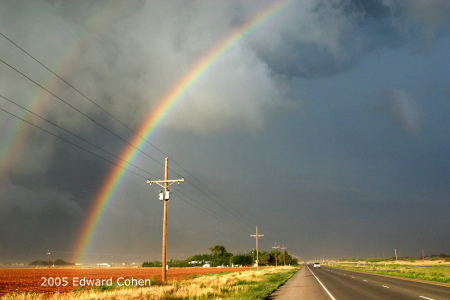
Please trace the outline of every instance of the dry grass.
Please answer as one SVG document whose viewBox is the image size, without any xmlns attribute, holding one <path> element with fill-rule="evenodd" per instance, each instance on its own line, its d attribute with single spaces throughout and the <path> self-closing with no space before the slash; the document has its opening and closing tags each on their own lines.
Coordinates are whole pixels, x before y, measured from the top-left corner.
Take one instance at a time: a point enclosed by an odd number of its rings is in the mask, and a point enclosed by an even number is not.
<svg viewBox="0 0 450 300">
<path fill-rule="evenodd" d="M 245 283 L 252 283 L 261 281 L 264 275 L 292 271 L 294 267 L 280 267 L 278 268 L 265 268 L 258 271 L 254 270 L 250 270 L 241 272 L 235 272 L 223 275 L 202 276 L 191 280 L 181 281 L 173 281 L 165 285 L 147 287 L 117 288 L 104 291 L 90 290 L 61 294 L 45 295 L 47 294 L 32 294 L 6 295 L 0 298 L 3 300 L 46 300 L 50 299 L 54 300 L 59 299 L 100 300 L 145 299 L 159 300 L 160 299 L 205 299 L 211 297 L 220 299 L 230 294 L 236 295 L 246 290 Z"/>
</svg>

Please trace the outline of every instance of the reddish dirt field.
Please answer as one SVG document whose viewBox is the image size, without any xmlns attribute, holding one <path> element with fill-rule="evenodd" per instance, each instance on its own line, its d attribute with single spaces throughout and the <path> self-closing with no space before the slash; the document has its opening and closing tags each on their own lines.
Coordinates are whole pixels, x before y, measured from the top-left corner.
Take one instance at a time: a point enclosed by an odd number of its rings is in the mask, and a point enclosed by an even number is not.
<svg viewBox="0 0 450 300">
<path fill-rule="evenodd" d="M 125 280 L 133 278 L 137 280 L 150 278 L 150 276 L 155 275 L 161 280 L 162 276 L 161 268 L 49 268 L 35 268 L 31 269 L 0 269 L 0 295 L 15 293 L 25 293 L 29 292 L 51 294 L 58 292 L 68 292 L 80 289 L 86 288 L 82 283 L 81 279 L 94 279 L 107 280 L 112 278 L 112 283 L 117 283 L 118 278 L 123 285 Z M 167 281 L 189 279 L 188 275 L 194 275 L 212 273 L 235 272 L 245 270 L 251 268 L 172 268 L 167 271 Z"/>
</svg>

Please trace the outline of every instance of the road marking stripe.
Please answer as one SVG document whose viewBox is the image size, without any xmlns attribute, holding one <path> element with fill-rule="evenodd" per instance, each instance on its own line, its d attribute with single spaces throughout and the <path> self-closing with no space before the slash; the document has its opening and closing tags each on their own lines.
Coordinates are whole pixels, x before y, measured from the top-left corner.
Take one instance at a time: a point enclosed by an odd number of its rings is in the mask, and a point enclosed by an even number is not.
<svg viewBox="0 0 450 300">
<path fill-rule="evenodd" d="M 311 269 L 308 268 L 313 275 L 316 279 L 321 285 L 328 294 L 333 300 L 336 300 L 332 295 L 326 288 L 322 283 L 311 270 Z"/>
<path fill-rule="evenodd" d="M 422 296 L 420 296 L 418 297 L 422 298 L 430 300 L 434 300 L 434 299 Z"/>
<path fill-rule="evenodd" d="M 383 285 L 382 286 L 382 287 L 389 288 L 391 288 L 389 286 Z"/>
</svg>

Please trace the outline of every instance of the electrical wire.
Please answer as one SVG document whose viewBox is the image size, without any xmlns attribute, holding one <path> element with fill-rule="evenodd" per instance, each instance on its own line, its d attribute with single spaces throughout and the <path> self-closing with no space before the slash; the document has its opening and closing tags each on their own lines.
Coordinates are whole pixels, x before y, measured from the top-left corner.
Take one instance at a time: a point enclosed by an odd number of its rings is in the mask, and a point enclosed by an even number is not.
<svg viewBox="0 0 450 300">
<path fill-rule="evenodd" d="M 167 154 L 144 138 L 131 128 L 117 118 L 108 111 L 98 104 L 75 87 L 66 80 L 53 71 L 25 50 L 2 33 L 0 31 L 0 35 L 2 36 L 28 56 L 54 75 L 97 107 L 103 111 L 109 116 L 158 151 L 167 156 Z M 47 92 L 96 124 L 132 147 L 145 155 L 149 158 L 161 165 L 161 163 L 133 145 L 112 131 L 79 110 L 32 79 L 0 58 L 0 61 Z M 212 201 L 214 202 L 244 224 L 252 226 L 248 221 L 246 221 L 244 216 L 223 199 L 216 194 L 204 184 L 178 163 L 172 159 L 172 161 L 197 182 L 230 208 L 236 213 L 234 213 L 207 194 L 200 188 L 189 181 L 190 184 Z M 108 152 L 107 153 L 117 158 L 118 157 Z M 178 175 L 178 173 L 172 170 L 174 172 Z M 129 164 L 131 163 L 125 162 Z"/>
<path fill-rule="evenodd" d="M 73 136 L 94 147 L 112 156 L 145 173 L 151 176 L 156 177 L 156 176 L 144 170 L 143 169 L 123 160 L 112 153 L 92 143 L 70 131 L 35 113 L 20 105 L 14 101 L 0 94 L 0 97 L 9 102 L 17 106 L 33 115 L 54 126 Z M 199 207 L 180 197 L 180 199 L 193 206 L 216 219 L 227 224 L 238 227 L 236 225 L 221 217 L 205 206 L 200 203 L 196 201 L 191 197 L 179 191 L 180 194 L 203 207 Z M 77 144 L 72 143 L 65 139 L 60 137 L 55 134 L 17 116 L 5 110 L 0 108 L 3 111 L 33 126 L 42 130 L 75 146 Z M 243 230 L 243 227 L 239 227 L 239 229 Z M 86 150 L 80 147 L 79 148 Z M 92 154 L 92 152 L 88 152 Z M 128 169 L 125 170 L 129 171 Z"/>
<path fill-rule="evenodd" d="M 185 194 L 180 191 L 177 192 L 189 199 L 195 203 L 201 206 L 201 207 L 198 207 L 187 201 L 181 197 L 179 195 L 178 197 L 183 200 L 192 205 L 198 209 L 206 213 L 211 216 L 212 216 L 218 220 L 235 227 L 243 231 L 247 231 L 248 233 L 248 228 L 246 227 L 241 226 L 226 219 L 219 215 L 218 215 L 214 212 L 191 197 Z M 206 211 L 201 208 L 202 207 L 204 208 L 209 211 Z"/>
<path fill-rule="evenodd" d="M 69 82 L 53 71 L 40 61 L 28 52 L 13 41 L 1 32 L 0 31 L 0 35 L 3 37 L 24 53 L 35 61 L 55 76 L 74 90 L 98 108 L 104 112 L 114 120 L 120 124 L 134 134 L 143 140 L 148 144 L 161 153 L 167 156 L 164 152 L 157 147 L 146 139 L 140 135 L 134 130 L 116 117 L 107 110 L 93 100 L 71 84 Z M 163 167 L 163 164 L 155 160 L 159 164 Z"/>
<path fill-rule="evenodd" d="M 147 179 L 145 177 L 141 175 L 114 162 L 91 151 L 80 146 L 70 141 L 51 132 L 20 117 L 2 108 L 0 108 L 0 110 L 24 122 L 28 123 L 28 124 L 45 132 L 65 142 L 82 150 L 99 158 L 103 160 L 119 167 L 143 179 Z"/>
<path fill-rule="evenodd" d="M 150 176 L 156 176 L 135 165 L 131 163 L 126 161 L 112 153 L 92 143 L 87 140 L 68 130 L 39 115 L 13 101 L 12 100 L 7 98 L 0 94 L 0 97 L 4 99 L 17 106 L 33 115 L 38 117 L 44 121 L 60 129 L 69 134 L 98 149 L 104 152 L 125 163 L 130 166 L 132 166 L 137 169 L 145 173 Z"/>
<path fill-rule="evenodd" d="M 161 163 L 154 158 L 149 155 L 132 144 L 128 141 L 117 134 L 89 116 L 78 109 L 66 101 L 49 90 L 34 80 L 29 77 L 0 58 L 0 62 L 1 62 L 10 68 L 30 81 L 56 98 L 70 107 L 94 123 L 113 135 L 119 139 L 135 149 L 149 158 L 157 163 L 161 165 Z"/>
<path fill-rule="evenodd" d="M 232 212 L 210 196 L 206 194 L 203 190 L 194 185 L 192 182 L 188 181 L 188 183 L 195 187 L 195 188 L 211 200 L 224 209 L 236 218 L 251 227 L 253 226 L 246 219 L 245 221 L 245 217 L 224 200 L 215 193 L 193 175 L 184 168 L 179 164 L 177 163 L 172 159 L 173 162 L 175 163 L 184 171 L 200 184 L 212 194 L 226 204 L 233 210 L 237 213 L 238 214 L 236 214 Z"/>
<path fill-rule="evenodd" d="M 126 128 L 131 132 L 143 140 L 148 144 L 161 153 L 167 156 L 167 154 L 146 139 L 140 135 L 134 130 L 121 121 L 104 108 L 71 84 L 66 80 L 53 71 L 40 61 L 1 32 L 0 31 L 0 35 L 3 37 L 24 53 L 59 79 L 81 95 L 90 102 L 103 111 L 109 116 L 117 122 Z M 232 213 L 218 202 L 211 197 L 207 196 L 208 198 L 220 206 L 225 209 L 235 217 L 239 219 L 249 226 L 252 226 L 245 218 L 240 212 L 235 209 L 228 203 L 223 199 L 216 194 L 177 162 L 172 159 L 172 161 L 195 180 L 199 183 L 211 193 L 235 212 L 236 213 Z M 189 183 L 206 195 L 201 189 L 195 186 L 190 182 Z M 176 173 L 178 172 L 171 170 Z M 161 165 L 163 164 L 157 162 Z"/>
</svg>

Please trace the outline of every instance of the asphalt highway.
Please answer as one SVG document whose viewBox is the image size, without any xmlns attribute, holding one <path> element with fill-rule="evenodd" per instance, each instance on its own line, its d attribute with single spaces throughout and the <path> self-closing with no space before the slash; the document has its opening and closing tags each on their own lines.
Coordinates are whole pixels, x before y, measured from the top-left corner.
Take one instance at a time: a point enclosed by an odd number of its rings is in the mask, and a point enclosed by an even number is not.
<svg viewBox="0 0 450 300">
<path fill-rule="evenodd" d="M 376 299 L 391 300 L 405 299 L 428 300 L 439 300 L 450 299 L 450 284 L 420 281 L 404 278 L 395 278 L 386 276 L 356 272 L 326 267 L 323 266 L 319 269 L 314 269 L 312 265 L 303 265 L 301 269 L 287 282 L 269 297 L 266 299 L 308 299 L 327 300 L 332 299 L 336 300 L 351 299 Z"/>
</svg>

